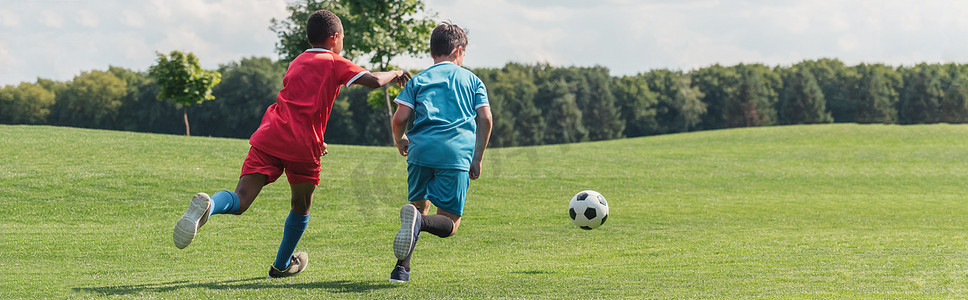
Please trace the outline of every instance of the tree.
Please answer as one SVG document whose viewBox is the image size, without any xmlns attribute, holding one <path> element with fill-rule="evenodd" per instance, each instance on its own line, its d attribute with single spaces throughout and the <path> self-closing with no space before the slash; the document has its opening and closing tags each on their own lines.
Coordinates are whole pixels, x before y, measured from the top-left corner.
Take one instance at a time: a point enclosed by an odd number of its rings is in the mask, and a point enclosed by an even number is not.
<svg viewBox="0 0 968 300">
<path fill-rule="evenodd" d="M 544 82 L 539 90 L 537 98 L 546 120 L 547 124 L 544 136 L 544 143 L 549 144 L 570 143 L 586 141 L 588 137 L 588 132 L 582 124 L 582 112 L 577 107 L 574 94 L 568 83 L 563 78 Z"/>
<path fill-rule="evenodd" d="M 429 53 L 429 41 L 432 30 L 436 27 L 435 14 L 424 10 L 425 6 L 421 0 L 338 0 L 328 1 L 306 0 L 288 5 L 290 16 L 285 20 L 272 19 L 271 30 L 280 36 L 280 40 L 277 44 L 277 52 L 287 60 L 292 60 L 304 51 L 308 45 L 306 34 L 306 21 L 313 12 L 322 9 L 329 10 L 341 18 L 344 31 L 349 33 L 344 36 L 344 56 L 351 60 L 361 57 L 369 57 L 369 62 L 380 71 L 391 70 L 390 60 L 402 54 L 418 55 Z M 393 93 L 385 88 L 378 92 L 384 97 L 387 113 L 386 120 L 388 127 L 392 112 L 391 97 Z"/>
<path fill-rule="evenodd" d="M 775 123 L 776 117 L 775 104 L 777 100 L 776 89 L 782 82 L 776 74 L 766 66 L 758 64 L 745 65 L 741 64 L 734 67 L 739 77 L 739 82 L 735 92 L 726 102 L 724 106 L 724 119 L 729 127 L 744 127 L 771 125 Z"/>
<path fill-rule="evenodd" d="M 0 123 L 7 124 L 44 124 L 50 112 L 50 107 L 55 103 L 55 94 L 44 88 L 41 84 L 36 84 L 24 82 L 16 86 L 6 86 L 0 89 Z"/>
<path fill-rule="evenodd" d="M 276 51 L 281 57 L 283 61 L 291 61 L 308 49 L 312 46 L 308 43 L 306 23 L 310 15 L 319 10 L 328 10 L 341 17 L 344 28 L 344 32 L 352 32 L 348 26 L 346 18 L 348 13 L 340 1 L 334 0 L 305 0 L 302 2 L 292 2 L 287 5 L 289 16 L 284 19 L 271 18 L 269 29 L 279 36 L 279 40 L 276 44 Z M 344 49 L 352 48 L 354 39 L 348 37 L 344 37 Z"/>
<path fill-rule="evenodd" d="M 508 129 L 513 132 L 504 132 L 511 136 L 503 146 L 515 146 L 538 145 L 543 144 L 544 134 L 547 128 L 545 123 L 546 119 L 535 101 L 539 90 L 536 80 L 536 72 L 537 66 L 529 66 L 513 63 L 507 63 L 493 79 L 504 84 L 492 87 L 488 85 L 489 97 L 493 94 L 503 97 L 506 107 L 496 112 L 492 112 L 495 122 L 499 120 L 507 120 L 511 125 Z M 495 131 L 492 135 L 492 139 L 499 133 Z"/>
<path fill-rule="evenodd" d="M 642 75 L 636 76 L 624 76 L 613 79 L 612 91 L 617 103 L 621 108 L 621 117 L 625 124 L 624 136 L 629 137 L 634 137 L 643 136 L 656 131 L 658 125 L 655 118 L 656 114 L 657 96 L 649 88 L 648 83 Z"/>
<path fill-rule="evenodd" d="M 592 68 L 584 68 L 577 70 L 585 76 L 588 89 L 586 95 L 587 98 L 580 106 L 583 112 L 583 125 L 589 130 L 589 140 L 607 140 L 620 138 L 624 137 L 625 122 L 621 119 L 621 113 L 620 108 L 615 105 L 615 98 L 611 91 L 609 84 L 611 80 L 608 69 L 603 67 L 596 67 Z"/>
<path fill-rule="evenodd" d="M 388 69 L 393 58 L 403 54 L 419 55 L 429 53 L 429 43 L 430 33 L 436 27 L 435 14 L 426 10 L 422 0 L 306 0 L 289 4 L 287 8 L 291 14 L 285 19 L 272 19 L 270 29 L 281 37 L 275 48 L 285 61 L 290 61 L 309 48 L 306 31 L 306 21 L 311 14 L 318 10 L 329 10 L 341 18 L 344 31 L 349 33 L 344 36 L 344 57 L 352 60 L 361 57 L 369 57 L 369 62 L 373 64 L 380 70 Z"/>
<path fill-rule="evenodd" d="M 50 117 L 52 124 L 79 127 L 109 129 L 113 127 L 122 104 L 122 99 L 127 93 L 127 83 L 110 72 L 104 71 L 91 71 L 82 73 L 74 78 L 72 82 L 68 83 L 64 91 L 57 95 Z"/>
<path fill-rule="evenodd" d="M 674 105 L 678 84 L 678 76 L 677 72 L 666 69 L 660 69 L 658 70 L 653 70 L 645 74 L 649 90 L 654 91 L 656 95 L 657 102 L 655 107 L 657 127 L 653 133 L 656 134 L 663 134 L 677 132 L 677 126 L 672 125 L 675 121 L 676 117 L 678 113 Z"/>
<path fill-rule="evenodd" d="M 944 96 L 944 91 L 942 87 L 942 81 L 946 75 L 940 65 L 928 65 L 923 63 L 911 68 L 905 68 L 901 69 L 904 85 L 901 93 L 898 113 L 900 122 L 904 124 L 929 123 L 935 123 L 941 120 L 942 116 L 941 107 L 941 102 Z"/>
<path fill-rule="evenodd" d="M 830 114 L 826 110 L 824 96 L 821 90 L 813 76 L 806 68 L 795 66 L 784 71 L 782 76 L 783 80 L 783 87 L 779 93 L 778 112 L 779 120 L 781 124 L 804 124 L 827 123 L 832 121 Z"/>
<path fill-rule="evenodd" d="M 158 101 L 157 97 L 159 86 L 148 76 L 147 72 L 137 72 L 117 67 L 110 67 L 110 72 L 127 83 L 127 92 L 122 98 L 117 120 L 114 125 L 114 129 L 122 130 L 171 134 L 178 134 L 180 112 L 175 103 L 167 101 Z"/>
<path fill-rule="evenodd" d="M 370 145 L 383 145 L 383 143 L 378 143 L 383 139 L 374 139 L 363 134 L 368 126 L 368 114 L 375 112 L 380 114 L 379 110 L 374 110 L 367 106 L 365 100 L 370 89 L 362 86 L 353 86 L 340 92 L 340 94 L 334 102 L 330 117 L 328 121 L 327 129 L 325 139 L 328 143 L 341 144 Z M 382 113 L 380 115 L 381 119 L 374 125 L 379 128 L 383 128 L 382 119 Z M 385 136 L 381 134 L 376 137 Z"/>
<path fill-rule="evenodd" d="M 541 145 L 546 128 L 545 118 L 535 102 L 538 92 L 538 87 L 535 81 L 535 67 L 509 63 L 502 69 L 503 73 L 501 77 L 505 82 L 509 82 L 511 86 L 508 90 L 499 92 L 498 88 L 489 89 L 489 93 L 500 92 L 506 94 L 508 109 L 504 110 L 507 114 L 506 119 L 513 119 L 514 138 L 509 146 Z M 495 115 L 495 120 L 499 117 Z"/>
<path fill-rule="evenodd" d="M 650 72 L 646 75 L 649 88 L 657 94 L 656 119 L 659 126 L 657 133 L 668 133 L 689 131 L 701 122 L 701 116 L 706 113 L 706 104 L 701 101 L 703 94 L 697 88 L 692 86 L 689 77 L 681 72 L 663 69 Z"/>
<path fill-rule="evenodd" d="M 724 67 L 717 64 L 690 73 L 691 82 L 692 86 L 697 88 L 704 95 L 700 100 L 706 104 L 706 113 L 701 116 L 701 120 L 698 126 L 704 130 L 727 128 L 724 111 L 727 101 L 733 97 L 739 82 L 739 76 L 733 67 Z"/>
<path fill-rule="evenodd" d="M 826 108 L 834 122 L 853 122 L 856 114 L 857 104 L 856 99 L 851 96 L 852 82 L 856 82 L 858 76 L 855 69 L 847 67 L 840 61 L 836 59 L 823 58 L 815 61 L 803 61 L 794 67 L 803 68 L 811 72 L 824 97 Z"/>
<path fill-rule="evenodd" d="M 681 128 L 685 132 L 692 129 L 701 122 L 701 116 L 706 113 L 706 109 L 707 105 L 700 100 L 704 95 L 696 88 L 691 85 L 691 78 L 687 75 L 683 75 L 678 78 L 677 92 L 675 98 L 674 107 L 679 111 L 679 115 L 675 122 L 677 127 Z"/>
<path fill-rule="evenodd" d="M 212 94 L 218 101 L 207 101 L 198 105 L 194 117 L 190 121 L 203 126 L 195 126 L 202 128 L 195 134 L 240 138 L 248 138 L 259 126 L 267 107 L 275 102 L 279 91 L 282 87 L 282 79 L 286 68 L 281 64 L 277 63 L 266 57 L 252 57 L 220 66 L 219 71 L 222 75 L 220 83 L 212 89 Z"/>
<path fill-rule="evenodd" d="M 191 135 L 187 110 L 190 105 L 213 99 L 212 88 L 220 82 L 222 76 L 218 71 L 210 70 L 205 70 L 200 66 L 197 58 L 192 53 L 184 54 L 178 51 L 173 51 L 167 56 L 161 53 L 157 53 L 158 57 L 156 65 L 149 68 L 149 75 L 156 80 L 160 88 L 157 97 L 160 101 L 170 99 L 182 108 L 185 126 L 186 137 Z"/>
<path fill-rule="evenodd" d="M 56 95 L 66 90 L 67 86 L 67 82 L 57 81 L 42 78 L 38 78 L 36 83 L 41 86 L 47 90 L 52 92 Z"/>
<path fill-rule="evenodd" d="M 961 72 L 956 72 L 952 78 L 950 85 L 946 91 L 942 103 L 943 121 L 950 123 L 968 123 L 968 76 Z"/>
<path fill-rule="evenodd" d="M 857 105 L 855 113 L 854 121 L 860 123 L 883 123 L 888 124 L 897 122 L 897 111 L 896 106 L 898 99 L 898 95 L 896 89 L 901 83 L 900 76 L 891 68 L 887 66 L 879 64 L 867 65 L 869 64 L 861 64 L 855 67 L 858 76 L 857 81 L 853 86 L 854 95 Z"/>
<path fill-rule="evenodd" d="M 509 109 L 510 103 L 517 100 L 513 92 L 515 82 L 509 80 L 505 80 L 506 72 L 500 69 L 480 69 L 473 72 L 485 83 L 489 90 L 488 100 L 493 117 L 492 132 L 491 138 L 489 144 L 493 146 L 515 146 L 518 140 L 517 131 L 514 130 L 515 123 L 512 114 L 513 112 Z"/>
</svg>

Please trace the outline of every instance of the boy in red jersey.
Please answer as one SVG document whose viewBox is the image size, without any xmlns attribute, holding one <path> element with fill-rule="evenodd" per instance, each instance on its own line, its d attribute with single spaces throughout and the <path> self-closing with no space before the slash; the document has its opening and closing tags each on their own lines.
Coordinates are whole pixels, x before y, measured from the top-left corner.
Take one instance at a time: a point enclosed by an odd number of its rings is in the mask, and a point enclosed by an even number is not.
<svg viewBox="0 0 968 300">
<path fill-rule="evenodd" d="M 239 181 L 234 192 L 223 190 L 211 196 L 200 192 L 193 197 L 186 212 L 176 224 L 173 234 L 174 243 L 179 248 L 185 248 L 192 242 L 198 230 L 212 214 L 241 214 L 246 211 L 264 186 L 276 180 L 285 172 L 291 187 L 291 210 L 284 226 L 284 234 L 275 261 L 269 270 L 269 277 L 274 278 L 292 276 L 304 270 L 308 263 L 308 255 L 304 252 L 292 254 L 307 224 L 313 191 L 320 181 L 320 157 L 327 154 L 324 134 L 333 103 L 343 85 L 359 84 L 371 88 L 377 88 L 392 82 L 403 86 L 411 76 L 405 71 L 369 72 L 338 55 L 342 50 L 344 37 L 341 21 L 333 12 L 322 10 L 312 13 L 307 22 L 307 39 L 312 48 L 307 50 L 292 61 L 283 79 L 284 88 L 278 94 L 276 103 L 268 107 L 259 127 L 250 139 L 251 148 L 244 161 Z"/>
</svg>

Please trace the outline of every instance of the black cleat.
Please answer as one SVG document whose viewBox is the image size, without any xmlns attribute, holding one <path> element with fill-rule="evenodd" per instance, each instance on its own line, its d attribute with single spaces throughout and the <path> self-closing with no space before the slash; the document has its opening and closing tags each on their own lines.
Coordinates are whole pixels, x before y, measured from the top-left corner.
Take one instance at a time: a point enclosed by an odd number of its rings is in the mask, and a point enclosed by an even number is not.
<svg viewBox="0 0 968 300">
<path fill-rule="evenodd" d="M 405 283 L 409 281 L 409 277 L 410 273 L 402 266 L 397 265 L 393 270 L 390 275 L 389 282 L 400 283 Z"/>
</svg>

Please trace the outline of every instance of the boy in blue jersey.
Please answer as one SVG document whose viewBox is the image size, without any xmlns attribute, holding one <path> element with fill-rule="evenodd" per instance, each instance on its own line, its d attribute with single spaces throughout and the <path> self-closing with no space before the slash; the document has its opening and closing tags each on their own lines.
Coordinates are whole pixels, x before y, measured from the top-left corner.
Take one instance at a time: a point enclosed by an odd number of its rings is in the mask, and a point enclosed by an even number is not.
<svg viewBox="0 0 968 300">
<path fill-rule="evenodd" d="M 420 232 L 425 231 L 443 238 L 453 235 L 459 226 L 465 201 L 469 180 L 480 178 L 483 156 L 491 131 L 492 119 L 485 86 L 481 80 L 470 71 L 461 67 L 468 42 L 465 31 L 456 25 L 445 22 L 433 30 L 430 42 L 431 54 L 435 64 L 412 78 L 393 102 L 399 105 L 392 121 L 393 132 L 400 155 L 408 157 L 408 168 L 409 204 L 404 205 L 400 212 L 401 226 L 393 242 L 394 253 L 398 261 L 391 273 L 390 282 L 408 282 L 410 273 L 410 260 Z M 413 127 L 404 135 L 410 115 L 414 116 Z M 437 209 L 437 215 L 427 215 L 431 202 Z"/>
</svg>

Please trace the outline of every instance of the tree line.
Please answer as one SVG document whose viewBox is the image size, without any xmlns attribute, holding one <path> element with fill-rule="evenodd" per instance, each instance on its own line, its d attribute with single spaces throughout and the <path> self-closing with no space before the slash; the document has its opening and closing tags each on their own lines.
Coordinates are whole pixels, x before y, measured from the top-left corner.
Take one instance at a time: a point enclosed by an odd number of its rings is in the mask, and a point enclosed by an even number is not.
<svg viewBox="0 0 968 300">
<path fill-rule="evenodd" d="M 761 64 L 715 65 L 689 71 L 661 69 L 630 76 L 612 76 L 605 67 L 557 67 L 546 64 L 526 64 L 510 63 L 501 68 L 482 68 L 472 69 L 486 84 L 494 117 L 492 146 L 522 146 L 604 140 L 692 131 L 740 127 L 841 122 L 901 124 L 968 122 L 968 64 L 925 64 L 895 67 L 882 64 L 862 64 L 848 66 L 836 59 L 804 60 L 794 65 L 772 67 Z M 65 82 L 44 79 L 0 88 L 0 124 L 37 124 L 172 134 L 184 133 L 183 114 L 185 107 L 171 102 L 158 100 L 159 84 L 146 73 L 115 67 L 85 72 Z M 266 107 L 275 102 L 287 63 L 256 56 L 220 66 L 221 82 L 211 90 L 215 100 L 189 106 L 192 135 L 247 138 L 258 126 Z M 368 101 L 371 90 L 360 87 L 344 88 L 334 105 L 326 134 L 328 144 L 390 145 L 384 107 L 377 101 Z"/>
</svg>

